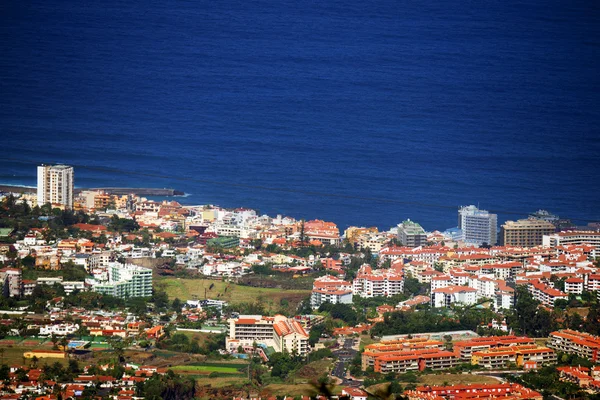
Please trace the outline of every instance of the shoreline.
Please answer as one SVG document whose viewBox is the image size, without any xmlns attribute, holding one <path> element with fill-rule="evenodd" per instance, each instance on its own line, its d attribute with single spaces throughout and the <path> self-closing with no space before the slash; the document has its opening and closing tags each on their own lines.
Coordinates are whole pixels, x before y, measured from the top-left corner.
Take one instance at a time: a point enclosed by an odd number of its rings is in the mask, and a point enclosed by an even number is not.
<svg viewBox="0 0 600 400">
<path fill-rule="evenodd" d="M 130 188 L 126 187 L 122 188 L 114 187 L 106 187 L 104 188 L 75 188 L 73 193 L 77 194 L 83 191 L 89 190 L 96 191 L 103 191 L 113 195 L 121 195 L 134 194 L 138 196 L 164 196 L 169 197 L 186 196 L 185 192 L 170 188 Z M 37 188 L 35 186 L 13 185 L 0 184 L 0 192 L 26 193 L 33 194 L 37 192 Z"/>
</svg>

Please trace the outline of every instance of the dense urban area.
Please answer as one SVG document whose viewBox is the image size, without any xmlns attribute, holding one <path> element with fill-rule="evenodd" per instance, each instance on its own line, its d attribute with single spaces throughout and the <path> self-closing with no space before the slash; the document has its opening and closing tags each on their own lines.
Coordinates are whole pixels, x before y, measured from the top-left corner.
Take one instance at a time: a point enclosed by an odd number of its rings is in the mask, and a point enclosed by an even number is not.
<svg viewBox="0 0 600 400">
<path fill-rule="evenodd" d="M 497 215 L 472 206 L 457 207 L 458 227 L 449 230 L 428 232 L 409 218 L 384 232 L 375 227 L 348 227 L 342 233 L 334 222 L 262 215 L 251 209 L 227 209 L 212 205 L 184 206 L 173 200 L 153 200 L 112 190 L 75 190 L 72 166 L 39 166 L 36 190 L 6 189 L 0 195 L 0 399 L 362 399 L 600 399 L 600 368 L 599 362 L 600 224 L 592 222 L 582 226 L 543 210 L 498 226 Z"/>
</svg>

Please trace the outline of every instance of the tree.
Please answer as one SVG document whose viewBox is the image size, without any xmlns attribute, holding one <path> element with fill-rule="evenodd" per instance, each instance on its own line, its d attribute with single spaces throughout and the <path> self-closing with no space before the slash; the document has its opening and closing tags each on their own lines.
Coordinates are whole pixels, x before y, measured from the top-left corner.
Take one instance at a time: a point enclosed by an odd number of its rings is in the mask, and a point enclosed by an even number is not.
<svg viewBox="0 0 600 400">
<path fill-rule="evenodd" d="M 305 221 L 303 218 L 301 221 L 300 229 L 300 233 L 299 237 L 301 245 L 304 245 L 305 241 L 306 243 L 305 228 Z"/>
</svg>

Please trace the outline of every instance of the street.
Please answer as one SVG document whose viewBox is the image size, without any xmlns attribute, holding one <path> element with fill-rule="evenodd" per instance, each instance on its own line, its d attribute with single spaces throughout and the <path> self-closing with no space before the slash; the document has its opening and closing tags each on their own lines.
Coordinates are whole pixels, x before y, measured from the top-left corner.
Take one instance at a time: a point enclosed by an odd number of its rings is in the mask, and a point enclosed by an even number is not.
<svg viewBox="0 0 600 400">
<path fill-rule="evenodd" d="M 331 375 L 341 380 L 341 386 L 357 387 L 361 386 L 362 382 L 354 380 L 349 380 L 346 371 L 347 367 L 358 352 L 354 347 L 354 343 L 355 339 L 349 338 L 345 338 L 342 348 L 332 351 L 338 358 L 332 370 Z"/>
</svg>

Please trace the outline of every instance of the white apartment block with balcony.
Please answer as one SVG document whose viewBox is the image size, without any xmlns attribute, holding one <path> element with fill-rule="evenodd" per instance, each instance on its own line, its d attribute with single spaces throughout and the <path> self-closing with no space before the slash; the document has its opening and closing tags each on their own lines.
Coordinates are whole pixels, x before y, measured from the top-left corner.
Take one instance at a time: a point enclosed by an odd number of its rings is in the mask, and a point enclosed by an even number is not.
<svg viewBox="0 0 600 400">
<path fill-rule="evenodd" d="M 79 329 L 79 324 L 55 324 L 51 325 L 47 325 L 40 327 L 40 331 L 39 336 L 49 336 L 53 335 L 58 336 L 65 336 L 73 334 Z"/>
<path fill-rule="evenodd" d="M 73 208 L 74 171 L 72 167 L 64 165 L 55 165 L 53 166 L 43 165 L 37 167 L 37 202 L 40 207 L 46 204 L 59 204 L 69 209 Z"/>
<path fill-rule="evenodd" d="M 450 286 L 446 287 L 440 288 L 431 291 L 432 306 L 437 308 L 448 307 L 453 304 L 459 304 L 467 306 L 476 304 L 477 300 L 477 289 L 465 286 Z"/>
<path fill-rule="evenodd" d="M 310 352 L 310 348 L 308 342 L 309 335 L 298 321 L 279 315 L 272 317 L 268 317 L 257 315 L 241 315 L 237 317 L 228 319 L 228 334 L 226 340 L 226 349 L 230 352 L 235 352 L 239 346 L 251 346 L 255 344 L 259 344 L 274 348 L 278 352 L 286 351 L 290 353 L 295 353 L 303 356 Z"/>
<path fill-rule="evenodd" d="M 491 245 L 497 244 L 497 215 L 484 210 L 479 210 L 476 206 L 472 205 L 471 206 L 461 207 L 458 212 L 459 216 L 459 224 L 458 228 L 462 230 L 463 234 L 463 241 L 470 244 L 480 245 L 484 243 Z"/>
<path fill-rule="evenodd" d="M 555 247 L 567 245 L 580 245 L 587 244 L 595 247 L 595 251 L 590 255 L 594 258 L 600 256 L 600 231 L 596 230 L 591 230 L 587 231 L 565 231 L 549 235 L 544 235 L 542 241 L 542 245 L 546 247 Z"/>
<path fill-rule="evenodd" d="M 370 265 L 364 264 L 359 270 L 356 277 L 353 282 L 352 289 L 353 295 L 357 295 L 364 298 L 377 297 L 389 297 L 403 293 L 404 283 L 404 279 L 401 265 L 387 269 L 381 269 L 373 270 Z"/>
<path fill-rule="evenodd" d="M 100 283 L 92 280 L 93 290 L 101 293 L 123 298 L 130 297 L 150 297 L 152 294 L 152 269 L 139 266 L 132 264 L 123 264 L 116 262 L 111 262 L 108 268 L 108 281 Z"/>
<path fill-rule="evenodd" d="M 311 306 L 314 308 L 319 308 L 323 303 L 340 304 L 352 304 L 352 300 L 353 292 L 351 283 L 330 275 L 317 278 L 313 283 L 313 289 L 311 295 Z"/>
</svg>

